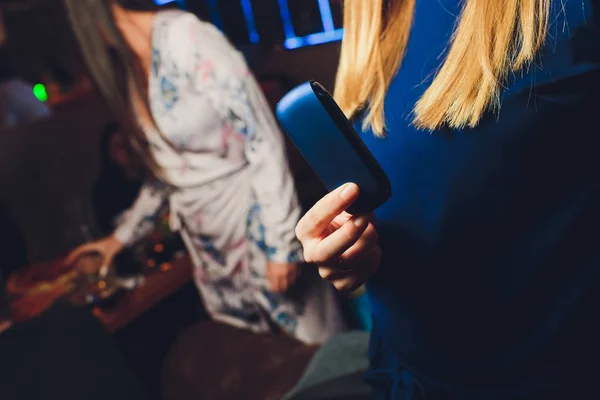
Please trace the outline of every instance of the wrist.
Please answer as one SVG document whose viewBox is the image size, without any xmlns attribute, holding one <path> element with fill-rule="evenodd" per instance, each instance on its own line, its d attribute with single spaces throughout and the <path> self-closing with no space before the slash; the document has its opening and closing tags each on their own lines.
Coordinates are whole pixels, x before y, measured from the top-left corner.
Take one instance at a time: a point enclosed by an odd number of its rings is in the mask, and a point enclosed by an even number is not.
<svg viewBox="0 0 600 400">
<path fill-rule="evenodd" d="M 110 252 L 115 254 L 119 252 L 125 247 L 125 243 L 122 242 L 117 236 L 113 234 L 108 239 L 108 249 Z"/>
<path fill-rule="evenodd" d="M 267 255 L 268 262 L 278 264 L 300 264 L 303 260 L 302 247 L 291 247 L 293 248 L 279 249 L 272 253 Z"/>
</svg>

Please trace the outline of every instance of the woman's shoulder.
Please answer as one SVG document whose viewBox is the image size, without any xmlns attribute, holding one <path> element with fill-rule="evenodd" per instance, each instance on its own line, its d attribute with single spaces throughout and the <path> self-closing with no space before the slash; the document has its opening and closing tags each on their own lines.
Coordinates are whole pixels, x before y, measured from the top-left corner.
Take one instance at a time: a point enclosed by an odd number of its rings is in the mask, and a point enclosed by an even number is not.
<svg viewBox="0 0 600 400">
<path fill-rule="evenodd" d="M 210 59 L 214 63 L 218 63 L 221 68 L 240 63 L 242 59 L 237 50 L 221 31 L 212 24 L 201 20 L 192 13 L 176 10 L 169 10 L 158 13 L 155 25 L 155 31 L 154 51 L 160 55 L 161 62 L 169 62 L 183 68 L 190 68 L 202 59 Z"/>
<path fill-rule="evenodd" d="M 157 13 L 158 24 L 156 25 L 166 40 L 165 45 L 183 47 L 196 45 L 200 42 L 204 44 L 211 44 L 220 46 L 225 45 L 229 46 L 231 45 L 223 33 L 212 24 L 208 22 L 200 20 L 197 16 L 191 13 L 179 10 L 168 10 Z M 188 52 L 191 47 L 187 47 Z"/>
</svg>

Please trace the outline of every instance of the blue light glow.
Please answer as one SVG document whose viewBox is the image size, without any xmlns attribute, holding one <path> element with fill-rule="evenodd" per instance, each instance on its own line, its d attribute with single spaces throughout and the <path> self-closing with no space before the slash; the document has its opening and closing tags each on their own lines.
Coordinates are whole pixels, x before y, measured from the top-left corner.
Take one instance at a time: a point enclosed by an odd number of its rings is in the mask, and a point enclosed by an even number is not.
<svg viewBox="0 0 600 400">
<path fill-rule="evenodd" d="M 288 0 L 278 0 L 279 7 L 285 34 L 287 39 L 295 38 L 296 36 L 288 4 Z"/>
<path fill-rule="evenodd" d="M 177 0 L 154 0 L 154 3 L 159 6 L 161 6 L 172 3 L 179 1 Z"/>
<path fill-rule="evenodd" d="M 331 6 L 329 0 L 312 0 L 318 2 L 319 9 L 323 28 L 323 31 L 300 37 L 296 35 L 288 3 L 288 0 L 277 0 L 285 36 L 284 47 L 289 50 L 341 40 L 343 37 L 343 28 L 335 29 Z M 260 39 L 255 20 L 251 0 L 240 0 L 240 2 L 246 23 L 250 42 L 254 44 L 259 43 Z M 222 30 L 223 26 L 218 9 L 218 0 L 207 0 L 212 23 L 218 28 Z M 160 6 L 176 2 L 182 2 L 182 0 L 154 0 L 155 4 Z"/>
<path fill-rule="evenodd" d="M 335 28 L 331 8 L 329 0 L 318 0 L 319 7 L 323 26 L 325 32 L 335 31 Z"/>
<path fill-rule="evenodd" d="M 342 40 L 344 31 L 340 28 L 335 30 L 326 32 L 320 32 L 312 34 L 302 37 L 294 37 L 286 39 L 284 43 L 284 47 L 289 50 L 297 49 L 303 47 L 307 46 L 311 46 L 321 44 Z"/>
<path fill-rule="evenodd" d="M 306 46 L 316 45 L 341 40 L 343 37 L 343 28 L 335 29 L 331 8 L 329 0 L 316 0 L 318 2 L 323 28 L 323 32 L 316 33 L 301 37 L 296 36 L 288 4 L 288 0 L 278 0 L 281 15 L 286 39 L 284 43 L 284 47 L 289 50 L 296 49 Z"/>
<path fill-rule="evenodd" d="M 245 19 L 249 35 L 250 42 L 255 44 L 259 42 L 260 38 L 256 26 L 252 7 L 251 0 L 241 0 L 241 4 Z"/>
<path fill-rule="evenodd" d="M 284 43 L 284 47 L 287 49 L 294 49 L 302 47 L 306 44 L 303 38 L 297 37 L 291 37 L 293 38 L 286 39 Z"/>
<path fill-rule="evenodd" d="M 208 5 L 211 21 L 219 30 L 223 30 L 223 25 L 220 16 L 217 4 L 218 0 L 208 0 Z"/>
</svg>

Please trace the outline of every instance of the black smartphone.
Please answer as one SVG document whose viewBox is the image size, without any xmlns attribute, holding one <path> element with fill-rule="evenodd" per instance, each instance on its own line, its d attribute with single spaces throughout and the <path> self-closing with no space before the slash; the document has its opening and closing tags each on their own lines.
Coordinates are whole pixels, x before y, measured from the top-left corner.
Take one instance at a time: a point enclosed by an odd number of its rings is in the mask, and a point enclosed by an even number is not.
<svg viewBox="0 0 600 400">
<path fill-rule="evenodd" d="M 361 214 L 373 211 L 387 201 L 391 196 L 391 186 L 388 177 L 332 97 L 322 85 L 314 81 L 310 81 L 299 86 L 287 94 L 277 105 L 276 114 L 284 130 L 327 189 L 331 191 L 345 183 L 352 182 L 358 185 L 360 189 L 359 199 L 346 211 L 352 214 Z"/>
</svg>

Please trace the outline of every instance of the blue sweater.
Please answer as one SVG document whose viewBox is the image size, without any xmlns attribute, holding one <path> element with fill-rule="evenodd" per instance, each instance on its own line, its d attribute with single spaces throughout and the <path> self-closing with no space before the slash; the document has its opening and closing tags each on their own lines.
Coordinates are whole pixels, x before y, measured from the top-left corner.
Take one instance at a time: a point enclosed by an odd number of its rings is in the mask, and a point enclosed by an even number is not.
<svg viewBox="0 0 600 400">
<path fill-rule="evenodd" d="M 385 371 L 402 369 L 443 382 L 471 384 L 505 379 L 512 373 L 519 379 L 532 375 L 547 380 L 574 362 L 599 359 L 600 341 L 600 224 L 600 26 L 599 0 L 581 0 L 553 1 L 549 38 L 536 65 L 511 77 L 504 90 L 500 114 L 487 114 L 476 129 L 457 130 L 445 129 L 429 134 L 410 126 L 412 107 L 428 86 L 452 34 L 460 8 L 459 0 L 418 0 L 414 25 L 405 60 L 390 88 L 386 99 L 387 137 L 379 140 L 368 130 L 361 135 L 390 178 L 394 196 L 375 213 L 385 258 L 379 272 L 368 284 L 374 322 L 371 352 L 373 367 Z"/>
</svg>

